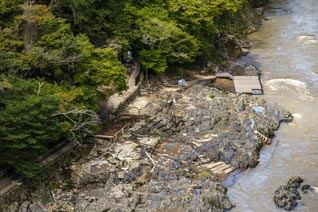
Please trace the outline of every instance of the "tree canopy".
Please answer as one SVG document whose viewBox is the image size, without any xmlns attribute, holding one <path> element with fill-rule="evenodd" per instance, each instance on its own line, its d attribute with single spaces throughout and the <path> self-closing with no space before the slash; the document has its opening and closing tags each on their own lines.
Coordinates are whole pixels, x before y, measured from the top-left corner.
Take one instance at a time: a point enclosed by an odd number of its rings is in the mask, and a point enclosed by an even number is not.
<svg viewBox="0 0 318 212">
<path fill-rule="evenodd" d="M 260 0 L 175 0 L 155 0 L 151 1 L 145 0 L 111 0 L 107 1 L 99 0 L 82 0 L 78 1 L 72 0 L 57 0 L 47 3 L 51 5 L 53 13 L 66 19 L 72 26 L 72 30 L 76 33 L 85 33 L 96 46 L 117 46 L 123 52 L 128 49 L 132 50 L 141 61 L 144 66 L 157 72 L 163 72 L 172 66 L 186 66 L 196 61 L 202 62 L 202 57 L 206 63 L 214 57 L 220 57 L 214 53 L 220 50 L 218 48 L 220 42 L 219 35 L 228 30 L 230 34 L 234 33 L 243 34 L 246 25 L 242 11 L 246 10 L 252 5 L 259 5 Z M 236 30 L 232 30 L 233 26 L 237 26 Z"/>
</svg>

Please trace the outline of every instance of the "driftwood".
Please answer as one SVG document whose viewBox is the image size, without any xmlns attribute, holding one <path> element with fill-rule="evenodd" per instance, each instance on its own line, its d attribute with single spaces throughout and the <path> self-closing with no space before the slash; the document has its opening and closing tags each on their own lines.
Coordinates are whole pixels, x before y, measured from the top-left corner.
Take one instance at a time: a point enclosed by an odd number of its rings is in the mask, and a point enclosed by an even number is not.
<svg viewBox="0 0 318 212">
<path fill-rule="evenodd" d="M 147 151 L 145 151 L 145 153 L 152 163 L 153 165 L 153 169 L 152 167 L 151 174 L 153 172 L 156 167 L 155 161 L 154 161 Z"/>
<path fill-rule="evenodd" d="M 53 191 L 51 191 L 51 194 L 54 201 L 55 203 L 57 201 L 55 195 Z"/>
</svg>

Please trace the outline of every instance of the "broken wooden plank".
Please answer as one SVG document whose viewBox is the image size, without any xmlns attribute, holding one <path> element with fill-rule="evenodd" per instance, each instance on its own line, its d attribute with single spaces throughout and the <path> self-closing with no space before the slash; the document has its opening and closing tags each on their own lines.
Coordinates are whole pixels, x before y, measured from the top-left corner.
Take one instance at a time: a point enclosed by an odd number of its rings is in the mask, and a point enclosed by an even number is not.
<svg viewBox="0 0 318 212">
<path fill-rule="evenodd" d="M 158 129 L 162 128 L 166 126 L 166 123 L 162 122 L 162 119 L 160 122 L 154 125 L 154 127 Z"/>
<path fill-rule="evenodd" d="M 208 168 L 206 169 L 211 169 L 218 166 L 223 164 L 223 162 L 215 162 L 217 163 L 212 163 L 203 165 L 203 167 Z"/>
<path fill-rule="evenodd" d="M 16 186 L 17 184 L 12 182 L 10 178 L 6 177 L 4 179 L 3 177 L 0 181 L 0 197 L 4 195 Z"/>
<path fill-rule="evenodd" d="M 230 166 L 232 167 L 226 168 L 228 169 L 223 170 L 224 174 L 228 174 L 232 172 L 238 168 L 234 167 Z"/>
<path fill-rule="evenodd" d="M 118 130 L 114 135 L 114 137 L 118 137 L 116 136 L 120 133 L 124 133 L 124 129 L 129 125 L 127 124 L 125 124 L 125 125 L 121 127 L 122 128 Z"/>
<path fill-rule="evenodd" d="M 231 166 L 224 163 L 220 165 L 211 169 L 212 172 L 217 173 L 221 172 L 226 169 L 230 167 Z"/>
<path fill-rule="evenodd" d="M 171 129 L 169 128 L 171 127 L 166 126 L 162 128 L 159 129 L 164 132 L 165 132 Z"/>
<path fill-rule="evenodd" d="M 124 129 L 129 125 L 127 124 L 123 125 L 116 125 L 112 128 L 108 129 L 103 132 L 103 134 L 101 134 L 95 135 L 96 138 L 105 139 L 117 139 L 117 137 L 120 133 L 124 133 Z"/>
<path fill-rule="evenodd" d="M 101 135 L 95 135 L 96 138 L 105 139 L 113 139 L 114 137 L 115 136 Z"/>
<path fill-rule="evenodd" d="M 154 119 L 153 121 L 149 123 L 151 126 L 154 126 L 158 124 L 163 120 L 159 119 Z"/>
<path fill-rule="evenodd" d="M 157 116 L 153 116 L 149 118 L 147 122 L 147 124 L 151 122 L 157 118 Z"/>
</svg>

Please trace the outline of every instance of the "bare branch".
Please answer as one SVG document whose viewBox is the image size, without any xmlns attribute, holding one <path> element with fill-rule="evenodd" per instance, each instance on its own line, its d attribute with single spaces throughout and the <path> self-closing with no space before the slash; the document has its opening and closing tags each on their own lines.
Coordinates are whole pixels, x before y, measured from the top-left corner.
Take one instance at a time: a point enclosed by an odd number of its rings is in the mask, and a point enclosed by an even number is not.
<svg viewBox="0 0 318 212">
<path fill-rule="evenodd" d="M 52 115 L 52 117 L 57 116 L 63 116 L 70 121 L 73 125 L 69 130 L 70 133 L 72 137 L 72 140 L 77 143 L 80 144 L 82 143 L 82 138 L 86 137 L 88 135 L 94 135 L 94 131 L 90 127 L 95 126 L 100 123 L 100 119 L 98 115 L 93 111 L 85 109 L 75 109 L 66 112 L 62 112 L 55 114 Z"/>
<path fill-rule="evenodd" d="M 38 85 L 37 96 L 39 96 L 41 91 L 41 89 L 43 86 L 45 82 L 39 82 Z"/>
<path fill-rule="evenodd" d="M 156 167 L 155 161 L 153 160 L 147 151 L 145 151 L 145 153 L 152 163 L 153 165 L 153 169 L 152 167 L 151 174 L 153 172 Z"/>
</svg>

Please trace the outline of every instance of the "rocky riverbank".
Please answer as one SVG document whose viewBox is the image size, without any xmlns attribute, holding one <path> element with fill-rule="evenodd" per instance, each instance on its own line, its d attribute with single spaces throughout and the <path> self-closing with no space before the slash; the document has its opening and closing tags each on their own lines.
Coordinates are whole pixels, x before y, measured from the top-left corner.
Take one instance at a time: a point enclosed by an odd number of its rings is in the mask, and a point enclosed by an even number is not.
<svg viewBox="0 0 318 212">
<path fill-rule="evenodd" d="M 52 190 L 52 201 L 45 205 L 48 211 L 223 211 L 234 206 L 226 196 L 227 189 L 221 185 L 219 180 L 227 176 L 219 176 L 206 168 L 209 164 L 221 161 L 234 167 L 241 168 L 255 167 L 258 162 L 259 151 L 264 144 L 264 140 L 257 132 L 270 139 L 282 120 L 291 120 L 291 115 L 276 104 L 254 96 L 227 93 L 214 88 L 212 84 L 197 84 L 184 88 L 177 87 L 166 82 L 155 82 L 148 85 L 147 90 L 130 105 L 125 113 L 146 117 L 139 121 L 132 123 L 122 136 L 115 142 L 100 140 L 98 145 L 94 147 L 87 158 L 74 163 L 71 168 L 71 187 Z"/>
</svg>

